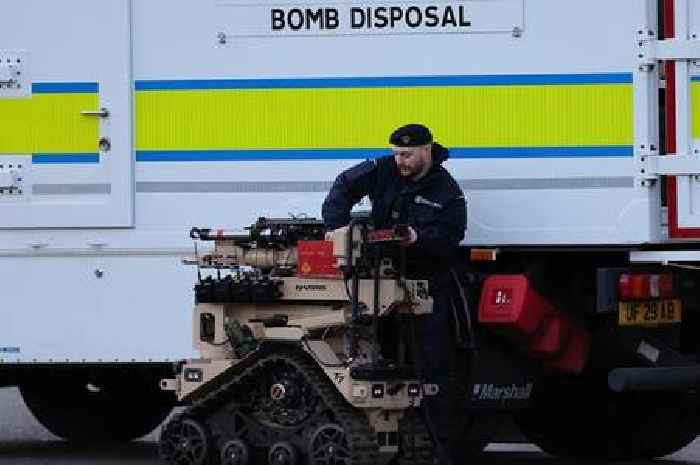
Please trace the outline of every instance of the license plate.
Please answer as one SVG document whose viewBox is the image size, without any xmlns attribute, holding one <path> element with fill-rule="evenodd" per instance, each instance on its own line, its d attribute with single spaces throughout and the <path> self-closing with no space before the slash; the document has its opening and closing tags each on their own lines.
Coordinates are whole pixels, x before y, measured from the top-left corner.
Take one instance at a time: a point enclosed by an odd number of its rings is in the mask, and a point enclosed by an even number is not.
<svg viewBox="0 0 700 465">
<path fill-rule="evenodd" d="M 682 305 L 680 299 L 667 299 L 661 300 L 635 302 L 619 302 L 619 325 L 654 325 L 681 322 Z"/>
</svg>

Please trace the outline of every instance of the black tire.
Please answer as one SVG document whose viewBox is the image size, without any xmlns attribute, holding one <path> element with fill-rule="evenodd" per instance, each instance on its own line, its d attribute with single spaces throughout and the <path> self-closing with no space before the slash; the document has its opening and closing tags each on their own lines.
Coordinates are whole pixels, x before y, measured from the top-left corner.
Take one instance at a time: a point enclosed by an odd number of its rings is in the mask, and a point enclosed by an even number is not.
<svg viewBox="0 0 700 465">
<path fill-rule="evenodd" d="M 534 394 L 533 408 L 516 414 L 515 419 L 523 434 L 546 452 L 562 457 L 578 459 L 617 460 L 629 460 L 650 459 L 667 455 L 681 449 L 696 438 L 698 430 L 699 401 L 696 395 L 677 393 L 615 393 L 598 386 L 594 387 L 582 382 L 548 383 Z"/>
<path fill-rule="evenodd" d="M 65 440 L 76 442 L 126 442 L 148 434 L 166 418 L 175 404 L 175 399 L 172 393 L 159 391 L 156 377 L 118 376 L 98 378 L 90 377 L 80 373 L 72 373 L 68 375 L 52 375 L 45 378 L 40 377 L 24 380 L 20 383 L 19 388 L 25 403 L 36 419 L 53 434 Z"/>
<path fill-rule="evenodd" d="M 457 378 L 451 382 L 456 386 L 455 392 L 456 396 L 450 402 L 454 413 L 450 421 L 451 431 L 449 444 L 445 444 L 449 451 L 453 463 L 458 464 L 467 463 L 482 455 L 485 448 L 501 427 L 504 416 L 496 414 L 480 414 L 469 410 L 469 405 L 467 401 L 470 397 L 471 393 L 467 387 L 468 385 L 464 380 L 467 375 L 463 373 L 461 378 Z"/>
</svg>

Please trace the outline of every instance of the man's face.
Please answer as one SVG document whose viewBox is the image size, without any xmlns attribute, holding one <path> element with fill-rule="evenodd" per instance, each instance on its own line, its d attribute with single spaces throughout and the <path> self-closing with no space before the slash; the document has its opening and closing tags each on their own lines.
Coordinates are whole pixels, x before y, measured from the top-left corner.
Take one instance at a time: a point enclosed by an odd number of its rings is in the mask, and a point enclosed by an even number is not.
<svg viewBox="0 0 700 465">
<path fill-rule="evenodd" d="M 413 177 L 422 173 L 426 165 L 430 161 L 428 156 L 430 152 L 430 145 L 424 145 L 426 146 L 412 147 L 404 147 L 394 146 L 392 150 L 399 172 L 402 177 Z"/>
</svg>

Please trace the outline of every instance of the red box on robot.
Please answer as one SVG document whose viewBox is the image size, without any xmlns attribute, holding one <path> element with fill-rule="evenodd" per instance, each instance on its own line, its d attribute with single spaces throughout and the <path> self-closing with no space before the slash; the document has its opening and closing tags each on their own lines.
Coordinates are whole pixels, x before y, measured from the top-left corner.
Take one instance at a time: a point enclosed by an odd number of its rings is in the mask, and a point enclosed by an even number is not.
<svg viewBox="0 0 700 465">
<path fill-rule="evenodd" d="M 297 252 L 298 256 L 297 263 L 297 275 L 308 277 L 331 278 L 337 278 L 341 276 L 341 272 L 336 268 L 336 260 L 333 254 L 333 245 L 332 241 L 318 240 L 316 241 L 299 241 L 297 245 Z"/>
</svg>

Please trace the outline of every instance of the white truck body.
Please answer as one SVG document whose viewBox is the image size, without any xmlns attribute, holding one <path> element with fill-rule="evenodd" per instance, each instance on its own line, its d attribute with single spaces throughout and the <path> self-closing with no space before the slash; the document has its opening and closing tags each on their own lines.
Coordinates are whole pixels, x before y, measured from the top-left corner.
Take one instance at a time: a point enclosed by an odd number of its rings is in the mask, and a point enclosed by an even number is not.
<svg viewBox="0 0 700 465">
<path fill-rule="evenodd" d="M 658 149 L 658 69 L 644 68 L 640 41 L 655 41 L 656 9 L 654 1 L 495 0 L 364 2 L 333 0 L 329 2 L 213 0 L 198 2 L 179 0 L 27 0 L 4 5 L 0 42 L 0 280 L 1 295 L 0 359 L 3 363 L 171 361 L 191 357 L 191 303 L 195 269 L 181 265 L 182 257 L 193 252 L 187 232 L 192 225 L 240 229 L 262 215 L 274 217 L 302 214 L 319 217 L 321 204 L 333 179 L 343 169 L 369 157 L 388 154 L 387 137 L 393 128 L 412 121 L 427 124 L 453 155 L 446 165 L 468 196 L 468 229 L 464 243 L 491 246 L 566 246 L 662 244 L 671 241 L 660 199 L 661 185 L 645 167 Z M 700 227 L 696 206 L 700 190 L 691 176 L 678 177 L 678 228 Z M 700 2 L 690 1 L 689 35 L 700 22 Z M 685 129 L 686 153 L 692 153 L 692 127 L 689 117 L 678 129 Z M 690 115 L 690 93 L 678 91 L 679 108 Z M 689 88 L 689 65 L 679 74 Z"/>
</svg>

